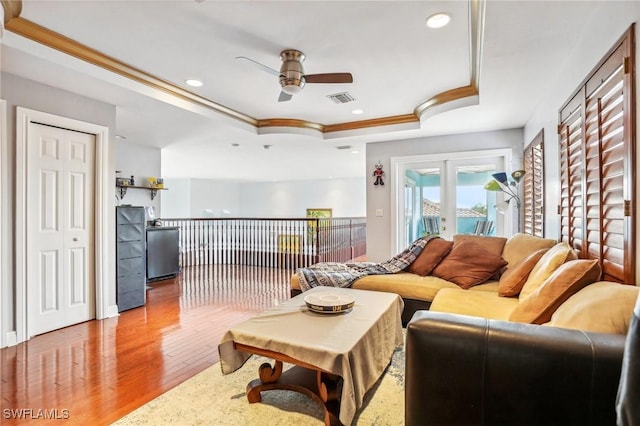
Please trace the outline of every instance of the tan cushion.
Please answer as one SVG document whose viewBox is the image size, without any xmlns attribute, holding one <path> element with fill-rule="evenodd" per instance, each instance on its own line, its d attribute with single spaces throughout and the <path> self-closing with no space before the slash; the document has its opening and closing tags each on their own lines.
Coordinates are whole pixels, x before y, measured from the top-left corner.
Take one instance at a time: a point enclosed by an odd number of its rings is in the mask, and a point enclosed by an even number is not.
<svg viewBox="0 0 640 426">
<path fill-rule="evenodd" d="M 506 269 L 500 278 L 498 292 L 500 296 L 507 297 L 517 296 L 527 280 L 528 276 L 539 260 L 549 249 L 542 249 L 532 253 L 525 257 L 515 264 Z"/>
<path fill-rule="evenodd" d="M 471 291 L 482 291 L 498 293 L 499 282 L 494 280 L 490 280 L 482 284 L 474 286 L 469 289 Z"/>
<path fill-rule="evenodd" d="M 453 246 L 453 241 L 448 241 L 441 238 L 433 238 L 428 241 L 427 244 L 418 256 L 404 271 L 423 276 L 429 275 L 438 263 L 449 253 Z"/>
<path fill-rule="evenodd" d="M 622 334 L 627 333 L 635 302 L 640 291 L 640 287 L 615 283 L 613 282 L 601 281 L 587 286 L 573 295 L 556 310 L 551 319 L 546 325 L 596 332 Z"/>
<path fill-rule="evenodd" d="M 438 292 L 429 309 L 433 311 L 461 314 L 493 319 L 507 320 L 512 311 L 518 306 L 518 299 L 501 297 L 496 292 L 474 291 L 444 288 Z"/>
<path fill-rule="evenodd" d="M 302 290 L 301 289 L 298 277 L 296 273 L 293 273 L 290 279 L 290 285 L 291 289 L 300 290 Z"/>
<path fill-rule="evenodd" d="M 548 322 L 557 308 L 571 296 L 584 287 L 595 282 L 600 278 L 601 270 L 598 260 L 575 260 L 564 263 L 559 267 L 533 292 L 526 299 L 521 299 L 518 305 L 510 315 L 509 320 L 519 322 L 541 324 Z"/>
<path fill-rule="evenodd" d="M 453 236 L 453 242 L 456 243 L 464 241 L 470 241 L 478 244 L 484 247 L 488 251 L 497 255 L 502 256 L 502 253 L 507 240 L 506 238 L 502 237 L 482 236 L 478 235 L 457 234 Z"/>
<path fill-rule="evenodd" d="M 544 248 L 550 248 L 556 244 L 555 240 L 536 237 L 527 234 L 517 233 L 508 239 L 505 245 L 501 256 L 507 261 L 509 266 L 514 265 L 531 253 Z"/>
<path fill-rule="evenodd" d="M 357 289 L 376 291 L 382 291 L 395 293 L 404 298 L 427 301 L 431 301 L 442 288 L 459 288 L 455 284 L 437 277 L 431 276 L 422 277 L 418 275 L 404 272 L 386 275 L 371 275 L 360 278 L 353 283 L 352 288 Z"/>
<path fill-rule="evenodd" d="M 452 282 L 463 288 L 467 289 L 475 285 L 480 284 L 488 280 L 507 263 L 502 258 L 502 257 L 487 250 L 481 245 L 468 240 L 465 240 L 455 243 L 451 251 L 433 270 L 432 275 Z"/>
<path fill-rule="evenodd" d="M 554 245 L 538 261 L 529 275 L 519 295 L 520 300 L 523 300 L 535 291 L 559 266 L 568 261 L 578 259 L 575 251 L 565 242 Z"/>
<path fill-rule="evenodd" d="M 390 292 L 398 294 L 404 298 L 428 301 L 432 301 L 440 289 L 445 288 L 451 288 L 458 289 L 459 287 L 453 283 L 447 281 L 433 276 L 429 276 L 423 277 L 415 274 L 404 272 L 384 275 L 371 275 L 360 278 L 353 283 L 352 288 L 365 290 Z M 291 276 L 291 289 L 301 290 L 296 273 Z"/>
</svg>

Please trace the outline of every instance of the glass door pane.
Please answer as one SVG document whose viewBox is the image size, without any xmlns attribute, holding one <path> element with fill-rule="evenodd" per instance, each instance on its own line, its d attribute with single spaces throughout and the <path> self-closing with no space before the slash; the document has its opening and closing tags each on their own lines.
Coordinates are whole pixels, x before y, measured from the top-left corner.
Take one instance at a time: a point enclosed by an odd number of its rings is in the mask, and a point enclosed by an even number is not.
<svg viewBox="0 0 640 426">
<path fill-rule="evenodd" d="M 404 217 L 405 241 L 401 244 L 405 246 L 416 239 L 425 235 L 440 235 L 442 231 L 441 203 L 441 172 L 444 167 L 421 163 L 406 171 L 405 177 L 404 200 Z"/>
<path fill-rule="evenodd" d="M 421 225 L 422 235 L 434 235 L 441 236 L 446 229 L 446 219 L 443 220 L 442 212 L 441 208 L 442 204 L 442 193 L 441 189 L 442 181 L 441 174 L 443 166 L 433 166 L 416 170 L 420 175 L 420 182 L 421 192 L 420 203 Z"/>
<path fill-rule="evenodd" d="M 455 166 L 456 220 L 456 230 L 457 234 L 496 235 L 496 192 L 486 191 L 483 186 L 492 179 L 491 175 L 499 170 L 494 162 L 494 164 L 462 165 Z"/>
</svg>

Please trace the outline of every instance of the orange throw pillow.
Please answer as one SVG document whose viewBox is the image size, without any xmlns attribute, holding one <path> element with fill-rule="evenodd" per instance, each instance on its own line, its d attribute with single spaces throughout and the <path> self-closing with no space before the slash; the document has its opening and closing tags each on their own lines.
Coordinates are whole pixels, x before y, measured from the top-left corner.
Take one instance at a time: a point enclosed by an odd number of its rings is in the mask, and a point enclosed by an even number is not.
<svg viewBox="0 0 640 426">
<path fill-rule="evenodd" d="M 574 260 L 564 263 L 549 276 L 538 288 L 522 301 L 518 305 L 510 315 L 509 320 L 519 322 L 538 324 L 549 322 L 555 310 L 571 296 L 586 286 L 600 280 L 601 268 L 597 259 L 592 260 Z"/>
<path fill-rule="evenodd" d="M 517 263 L 507 268 L 500 278 L 498 290 L 499 295 L 505 297 L 510 297 L 517 296 L 526 282 L 530 273 L 540 259 L 549 249 L 541 249 L 530 254 L 522 259 Z"/>
<path fill-rule="evenodd" d="M 501 256 L 487 250 L 483 246 L 468 240 L 456 243 L 449 254 L 434 268 L 432 275 L 452 282 L 464 289 L 480 284 L 486 281 L 508 263 Z"/>
<path fill-rule="evenodd" d="M 441 238 L 433 238 L 427 242 L 427 244 L 418 256 L 415 261 L 410 264 L 404 271 L 412 273 L 422 276 L 426 276 L 430 274 L 435 267 L 451 250 L 454 242 L 445 240 Z"/>
</svg>

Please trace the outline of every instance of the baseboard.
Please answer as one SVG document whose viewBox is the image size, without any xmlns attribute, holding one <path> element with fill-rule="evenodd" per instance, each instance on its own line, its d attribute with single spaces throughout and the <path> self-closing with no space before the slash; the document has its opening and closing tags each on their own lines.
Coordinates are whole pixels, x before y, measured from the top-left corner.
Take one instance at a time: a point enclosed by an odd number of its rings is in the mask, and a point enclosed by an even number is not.
<svg viewBox="0 0 640 426">
<path fill-rule="evenodd" d="M 15 331 L 11 331 L 6 333 L 3 347 L 15 346 L 18 342 L 17 341 L 17 334 Z"/>
<path fill-rule="evenodd" d="M 106 314 L 104 318 L 108 318 L 115 317 L 119 316 L 118 306 L 116 305 L 109 305 L 107 309 Z"/>
</svg>

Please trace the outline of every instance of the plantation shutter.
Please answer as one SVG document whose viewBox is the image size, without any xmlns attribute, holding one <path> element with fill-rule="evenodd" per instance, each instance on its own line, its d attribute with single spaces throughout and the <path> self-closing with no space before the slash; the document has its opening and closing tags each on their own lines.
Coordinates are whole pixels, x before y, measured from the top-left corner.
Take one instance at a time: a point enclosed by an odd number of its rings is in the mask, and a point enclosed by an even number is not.
<svg viewBox="0 0 640 426">
<path fill-rule="evenodd" d="M 541 130 L 531 143 L 524 149 L 524 166 L 525 174 L 523 178 L 523 185 L 524 195 L 523 197 L 524 233 L 540 237 L 544 237 L 544 207 L 543 203 L 544 199 L 544 132 Z"/>
<path fill-rule="evenodd" d="M 580 253 L 582 249 L 582 227 L 583 223 L 582 210 L 583 199 L 582 194 L 583 156 L 582 147 L 583 143 L 582 132 L 582 105 L 581 98 L 582 92 L 579 92 L 564 108 L 560 114 L 561 119 L 560 132 L 560 161 L 561 165 L 560 176 L 561 185 L 560 200 L 560 214 L 561 218 L 560 241 L 567 242 Z"/>
<path fill-rule="evenodd" d="M 624 63 L 623 46 L 620 46 L 587 83 L 587 92 L 585 117 L 586 205 L 586 243 L 587 257 L 601 259 L 605 279 L 612 279 L 616 281 L 625 281 L 625 200 L 631 200 L 624 192 L 625 185 L 624 96 Z"/>
<path fill-rule="evenodd" d="M 586 80 L 585 84 L 560 112 L 559 141 L 560 145 L 561 185 L 560 213 L 561 217 L 561 240 L 566 241 L 576 249 L 582 258 L 594 258 L 600 260 L 603 271 L 603 279 L 631 283 L 635 282 L 634 183 L 633 177 L 635 136 L 632 132 L 635 112 L 633 89 L 633 26 L 623 38 Z"/>
</svg>

